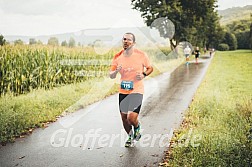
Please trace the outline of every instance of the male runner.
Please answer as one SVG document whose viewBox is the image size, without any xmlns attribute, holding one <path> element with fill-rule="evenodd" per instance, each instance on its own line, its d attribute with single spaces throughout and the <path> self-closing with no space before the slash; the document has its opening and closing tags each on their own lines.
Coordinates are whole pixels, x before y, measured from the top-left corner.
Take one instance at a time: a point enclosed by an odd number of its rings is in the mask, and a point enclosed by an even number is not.
<svg viewBox="0 0 252 167">
<path fill-rule="evenodd" d="M 184 52 L 186 59 L 186 64 L 189 64 L 189 57 L 191 53 L 191 50 L 189 46 L 187 45 L 185 49 L 184 48 Z"/>
<path fill-rule="evenodd" d="M 153 68 L 150 63 L 148 56 L 143 52 L 135 48 L 134 49 L 135 41 L 135 35 L 132 33 L 125 33 L 122 40 L 123 46 L 123 50 L 116 54 L 113 59 L 110 72 L 110 78 L 112 79 L 116 78 L 117 73 L 119 72 L 121 76 L 120 82 L 119 95 L 119 106 L 121 117 L 123 124 L 125 130 L 129 136 L 125 144 L 125 147 L 131 147 L 133 139 L 138 140 L 141 138 L 140 129 L 140 124 L 138 120 L 138 117 L 142 103 L 144 88 L 143 79 L 147 76 L 153 72 Z"/>
<path fill-rule="evenodd" d="M 195 51 L 194 52 L 195 56 L 196 64 L 198 64 L 198 59 L 200 55 L 200 51 L 199 47 L 196 47 Z"/>
</svg>

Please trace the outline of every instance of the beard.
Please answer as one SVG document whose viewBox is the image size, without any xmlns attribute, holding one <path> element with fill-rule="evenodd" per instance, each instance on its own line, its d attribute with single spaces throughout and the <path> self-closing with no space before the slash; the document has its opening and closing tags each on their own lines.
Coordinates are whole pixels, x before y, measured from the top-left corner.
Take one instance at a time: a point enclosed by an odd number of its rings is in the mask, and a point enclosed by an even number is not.
<svg viewBox="0 0 252 167">
<path fill-rule="evenodd" d="M 124 44 L 123 47 L 125 51 L 129 51 L 133 46 L 134 45 L 130 45 Z"/>
</svg>

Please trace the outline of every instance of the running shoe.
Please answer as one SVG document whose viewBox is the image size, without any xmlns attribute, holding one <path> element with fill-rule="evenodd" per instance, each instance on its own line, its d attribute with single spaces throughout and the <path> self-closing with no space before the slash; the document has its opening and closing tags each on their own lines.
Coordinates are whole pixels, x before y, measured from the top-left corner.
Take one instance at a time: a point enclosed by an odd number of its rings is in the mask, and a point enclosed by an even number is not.
<svg viewBox="0 0 252 167">
<path fill-rule="evenodd" d="M 140 129 L 141 127 L 140 122 L 139 121 L 138 126 L 137 128 L 134 128 L 134 138 L 137 142 L 141 137 Z"/>
<path fill-rule="evenodd" d="M 131 136 L 129 136 L 129 137 L 125 144 L 125 147 L 131 147 L 133 143 L 131 142 L 133 142 Z"/>
</svg>

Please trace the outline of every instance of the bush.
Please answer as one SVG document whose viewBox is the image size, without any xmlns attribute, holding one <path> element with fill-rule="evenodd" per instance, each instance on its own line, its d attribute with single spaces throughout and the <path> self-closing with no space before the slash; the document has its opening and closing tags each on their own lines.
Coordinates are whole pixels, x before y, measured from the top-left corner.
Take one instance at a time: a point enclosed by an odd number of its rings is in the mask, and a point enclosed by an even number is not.
<svg viewBox="0 0 252 167">
<path fill-rule="evenodd" d="M 250 49 L 250 31 L 243 31 L 245 32 L 240 32 L 236 34 L 235 34 L 237 39 L 238 45 L 238 49 Z"/>
<path fill-rule="evenodd" d="M 237 41 L 236 37 L 233 33 L 229 32 L 226 32 L 224 38 L 225 39 L 221 42 L 227 44 L 229 46 L 229 50 L 236 50 L 237 48 Z"/>
<path fill-rule="evenodd" d="M 221 51 L 228 51 L 229 50 L 229 46 L 227 44 L 223 43 L 222 43 L 220 44 L 219 44 L 217 49 Z"/>
</svg>

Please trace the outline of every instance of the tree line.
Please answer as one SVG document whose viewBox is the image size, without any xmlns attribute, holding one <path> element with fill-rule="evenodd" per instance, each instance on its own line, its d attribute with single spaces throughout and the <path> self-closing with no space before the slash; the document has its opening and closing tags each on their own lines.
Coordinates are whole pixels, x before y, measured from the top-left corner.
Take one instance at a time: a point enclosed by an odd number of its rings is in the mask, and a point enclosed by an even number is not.
<svg viewBox="0 0 252 167">
<path fill-rule="evenodd" d="M 70 37 L 69 41 L 67 41 L 65 40 L 61 42 L 61 45 L 60 43 L 58 39 L 59 38 L 54 37 L 50 37 L 48 40 L 47 45 L 56 46 L 60 46 L 58 45 L 69 47 L 74 47 L 76 46 L 76 42 L 74 38 L 72 37 Z M 43 45 L 43 42 L 39 40 L 37 40 L 34 38 L 30 38 L 29 41 L 29 45 L 35 45 L 35 44 L 39 45 Z M 9 43 L 9 42 L 5 40 L 3 35 L 0 34 L 0 45 L 10 44 Z M 16 45 L 22 45 L 26 44 L 20 39 L 18 39 L 13 42 L 15 46 Z M 80 42 L 79 44 L 78 42 L 78 46 L 81 46 Z"/>
</svg>

